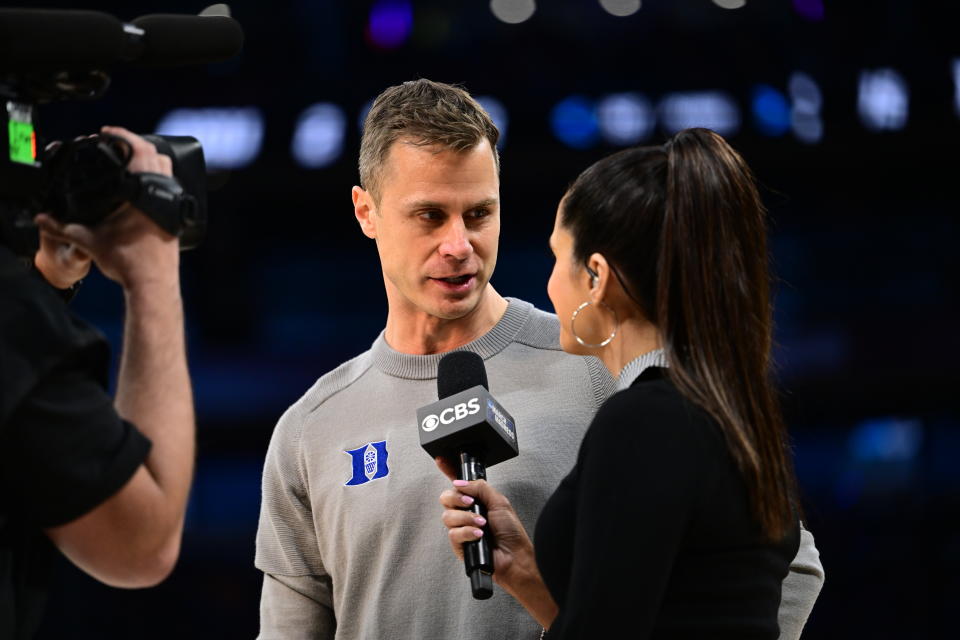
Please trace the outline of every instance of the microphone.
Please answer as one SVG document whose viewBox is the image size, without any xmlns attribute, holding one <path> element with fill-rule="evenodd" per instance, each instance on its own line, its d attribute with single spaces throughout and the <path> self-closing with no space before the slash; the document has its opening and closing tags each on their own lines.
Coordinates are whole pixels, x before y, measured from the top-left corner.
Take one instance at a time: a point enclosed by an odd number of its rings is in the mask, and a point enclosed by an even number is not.
<svg viewBox="0 0 960 640">
<path fill-rule="evenodd" d="M 176 66 L 224 61 L 236 55 L 243 46 L 243 33 L 238 22 L 225 15 L 177 15 L 159 14 L 143 16 L 125 24 L 113 16 L 102 12 L 81 10 L 23 9 L 0 9 L 0 68 L 6 71 L 25 70 L 70 70 L 108 67 L 123 63 L 145 66 Z"/>
<path fill-rule="evenodd" d="M 181 66 L 219 62 L 232 58 L 240 52 L 244 39 L 244 34 L 238 22 L 231 17 L 219 15 L 198 16 L 169 14 L 151 14 L 134 19 L 132 24 L 143 30 L 143 54 L 134 62 L 144 66 Z"/>
<path fill-rule="evenodd" d="M 421 445 L 431 457 L 443 456 L 459 460 L 458 478 L 466 480 L 486 479 L 486 468 L 519 455 L 514 419 L 489 393 L 485 367 L 481 356 L 468 351 L 455 351 L 442 356 L 438 366 L 437 383 L 439 401 L 418 409 L 417 414 Z M 479 540 L 463 544 L 465 572 L 470 579 L 473 597 L 477 599 L 491 598 L 493 591 L 492 575 L 494 570 L 493 558 L 489 538 L 485 536 Z M 475 514 L 486 517 L 486 507 L 478 500 L 469 508 Z"/>
</svg>

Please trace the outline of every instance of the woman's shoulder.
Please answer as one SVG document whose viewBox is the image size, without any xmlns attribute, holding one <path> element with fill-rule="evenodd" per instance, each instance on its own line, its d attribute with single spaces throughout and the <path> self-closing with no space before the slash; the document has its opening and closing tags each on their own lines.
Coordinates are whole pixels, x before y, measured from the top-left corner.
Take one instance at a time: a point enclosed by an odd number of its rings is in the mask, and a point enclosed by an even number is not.
<svg viewBox="0 0 960 640">
<path fill-rule="evenodd" d="M 655 371 L 649 369 L 629 387 L 614 394 L 603 404 L 596 415 L 592 429 L 597 437 L 636 438 L 648 443 L 652 440 L 660 440 L 677 443 L 694 442 L 699 446 L 708 445 L 722 445 L 722 435 L 716 422 L 702 409 L 680 392 L 662 369 Z"/>
</svg>

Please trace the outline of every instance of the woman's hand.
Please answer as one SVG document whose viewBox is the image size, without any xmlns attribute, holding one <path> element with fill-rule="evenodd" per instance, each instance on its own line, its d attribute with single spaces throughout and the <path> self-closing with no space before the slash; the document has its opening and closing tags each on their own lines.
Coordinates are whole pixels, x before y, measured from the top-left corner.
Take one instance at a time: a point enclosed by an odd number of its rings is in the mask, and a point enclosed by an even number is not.
<svg viewBox="0 0 960 640">
<path fill-rule="evenodd" d="M 475 541 L 485 534 L 481 527 L 488 523 L 494 559 L 494 579 L 501 584 L 508 580 L 516 562 L 524 563 L 533 560 L 533 546 L 508 499 L 483 480 L 470 481 L 453 480 L 454 487 L 443 492 L 440 497 L 440 503 L 445 509 L 441 519 L 447 528 L 452 549 L 459 558 L 463 558 L 462 543 Z M 487 520 L 466 509 L 476 500 L 482 501 L 487 510 Z"/>
<path fill-rule="evenodd" d="M 444 509 L 442 520 L 448 530 L 449 540 L 454 553 L 462 560 L 463 556 L 462 543 L 479 540 L 483 535 L 492 535 L 491 547 L 494 561 L 493 580 L 521 603 L 544 627 L 548 628 L 557 614 L 557 606 L 544 585 L 536 564 L 532 542 L 506 496 L 496 490 L 484 480 L 469 481 L 453 480 L 453 488 L 443 491 L 439 500 Z M 487 521 L 466 510 L 476 499 L 483 503 L 487 510 Z M 436 463 L 448 476 L 452 475 L 452 466 L 438 458 Z M 484 533 L 482 528 L 486 523 L 489 533 Z"/>
</svg>

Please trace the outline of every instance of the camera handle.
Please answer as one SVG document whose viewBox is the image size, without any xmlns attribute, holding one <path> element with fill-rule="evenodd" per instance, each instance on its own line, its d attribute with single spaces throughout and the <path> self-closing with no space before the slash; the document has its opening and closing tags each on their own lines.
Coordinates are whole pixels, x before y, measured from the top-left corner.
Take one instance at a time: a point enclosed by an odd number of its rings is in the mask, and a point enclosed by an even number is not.
<svg viewBox="0 0 960 640">
<path fill-rule="evenodd" d="M 176 178 L 156 173 L 126 173 L 121 190 L 126 200 L 149 217 L 162 229 L 171 235 L 179 237 L 185 229 L 193 227 L 200 223 L 197 202 L 193 196 L 186 193 Z"/>
</svg>

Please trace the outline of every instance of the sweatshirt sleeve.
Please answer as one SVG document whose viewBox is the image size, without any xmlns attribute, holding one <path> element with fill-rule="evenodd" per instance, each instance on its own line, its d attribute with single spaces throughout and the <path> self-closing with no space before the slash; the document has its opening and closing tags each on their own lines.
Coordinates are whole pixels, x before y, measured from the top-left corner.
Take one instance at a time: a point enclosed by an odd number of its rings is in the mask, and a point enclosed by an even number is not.
<svg viewBox="0 0 960 640">
<path fill-rule="evenodd" d="M 780 629 L 780 640 L 799 640 L 801 633 L 821 590 L 825 577 L 824 571 L 812 534 L 801 526 L 801 538 L 797 555 L 791 563 L 790 570 L 782 585 L 781 601 L 778 613 L 778 621 Z"/>
<path fill-rule="evenodd" d="M 300 445 L 304 419 L 299 405 L 294 405 L 281 418 L 272 436 L 263 469 L 261 510 L 257 535 L 255 565 L 265 574 L 260 606 L 260 639 L 276 638 L 333 638 L 335 628 L 330 582 L 320 554 Z"/>
<path fill-rule="evenodd" d="M 302 576 L 294 577 L 264 574 L 260 605 L 260 632 L 257 640 L 317 640 L 334 638 L 337 624 L 331 606 L 331 590 L 329 577 Z"/>
</svg>

